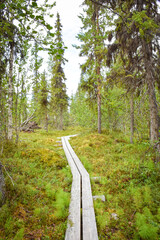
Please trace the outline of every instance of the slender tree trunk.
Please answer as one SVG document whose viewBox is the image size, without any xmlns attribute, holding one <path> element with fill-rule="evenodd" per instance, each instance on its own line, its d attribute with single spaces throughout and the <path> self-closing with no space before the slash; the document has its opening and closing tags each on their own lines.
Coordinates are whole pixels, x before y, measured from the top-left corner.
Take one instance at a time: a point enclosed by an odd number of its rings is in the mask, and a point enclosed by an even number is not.
<svg viewBox="0 0 160 240">
<path fill-rule="evenodd" d="M 47 110 L 46 108 L 45 117 L 45 129 L 48 133 L 48 117 Z"/>
<path fill-rule="evenodd" d="M 28 117 L 27 112 L 27 102 L 26 104 L 27 98 L 26 93 L 25 82 L 23 74 L 22 75 L 22 80 L 21 78 L 22 83 L 21 92 L 21 97 L 20 112 L 20 121 L 21 121 L 20 123 L 25 121 Z"/>
<path fill-rule="evenodd" d="M 13 134 L 13 55 L 14 45 L 12 41 L 10 44 L 10 52 L 9 69 L 9 81 L 8 98 L 8 140 L 12 140 Z"/>
<path fill-rule="evenodd" d="M 2 166 L 0 162 L 0 207 L 4 204 L 5 200 L 5 183 L 3 174 L 2 170 Z"/>
<path fill-rule="evenodd" d="M 149 98 L 150 114 L 150 137 L 151 143 L 154 143 L 159 140 L 159 134 L 158 117 L 158 109 L 156 99 L 155 91 L 155 87 L 153 82 L 149 82 L 148 85 Z"/>
<path fill-rule="evenodd" d="M 16 143 L 18 143 L 19 135 L 19 130 L 20 124 L 19 126 L 18 115 L 19 117 L 18 112 L 18 105 L 19 91 L 18 87 L 19 83 L 19 74 L 20 74 L 18 70 L 18 76 L 17 89 L 17 93 L 15 95 L 16 100 L 15 103 L 15 124 L 16 138 Z"/>
<path fill-rule="evenodd" d="M 143 40 L 142 39 L 142 44 L 144 53 L 145 61 L 146 77 L 148 88 L 149 99 L 150 115 L 150 138 L 151 144 L 155 144 L 155 142 L 158 142 L 159 138 L 159 134 L 158 117 L 158 110 L 156 98 L 155 89 L 155 80 L 153 70 L 154 65 L 153 67 L 152 55 L 153 57 L 152 48 L 152 43 L 147 43 Z M 160 152 L 160 145 L 156 147 L 159 149 Z"/>
<path fill-rule="evenodd" d="M 96 71 L 98 79 L 97 80 L 97 97 L 98 113 L 98 133 L 101 134 L 101 71 L 100 73 L 101 69 L 101 63 L 99 53 L 96 52 L 97 50 L 95 52 L 96 60 Z M 94 8 L 95 6 L 96 22 L 95 21 L 96 26 L 97 35 L 99 38 L 99 5 L 98 7 L 95 3 Z M 99 43 L 96 43 L 96 49 L 98 44 Z"/>
<path fill-rule="evenodd" d="M 61 107 L 60 112 L 60 130 L 63 130 L 63 111 Z"/>
<path fill-rule="evenodd" d="M 97 98 L 98 112 L 98 133 L 101 134 L 101 93 L 100 89 L 101 85 L 100 78 L 98 79 L 97 94 Z M 98 67 L 97 72 L 97 73 L 100 77 L 100 67 Z"/>
<path fill-rule="evenodd" d="M 2 120 L 3 118 L 3 111 L 2 96 L 2 85 L 1 74 L 0 76 L 0 112 L 1 110 L 0 119 L 0 142 L 3 138 L 3 124 L 4 124 Z"/>
<path fill-rule="evenodd" d="M 134 144 L 133 143 L 134 129 L 134 100 L 133 93 L 131 93 L 130 106 L 130 135 L 131 133 L 130 138 L 130 143 Z"/>
</svg>

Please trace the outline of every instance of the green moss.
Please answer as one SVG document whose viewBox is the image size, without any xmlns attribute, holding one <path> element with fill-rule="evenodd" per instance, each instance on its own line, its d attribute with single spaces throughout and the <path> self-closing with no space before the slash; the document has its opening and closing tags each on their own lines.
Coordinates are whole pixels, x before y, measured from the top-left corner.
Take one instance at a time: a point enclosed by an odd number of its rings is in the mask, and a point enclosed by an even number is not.
<svg viewBox="0 0 160 240">
<path fill-rule="evenodd" d="M 129 144 L 129 136 L 125 136 L 120 132 L 115 132 L 103 131 L 102 135 L 95 133 L 87 132 L 81 135 L 71 139 L 71 145 L 73 146 L 76 153 L 86 166 L 88 165 L 91 176 L 100 176 L 103 180 L 98 183 L 92 182 L 92 191 L 94 195 L 99 195 L 104 194 L 106 198 L 106 203 L 95 202 L 95 207 L 99 238 L 100 239 L 125 239 L 123 240 L 132 239 L 151 239 L 152 234 L 154 239 L 158 240 L 158 231 L 157 227 L 158 221 L 158 205 L 160 200 L 159 187 L 159 173 L 158 166 L 154 164 L 154 160 L 155 152 L 151 150 L 149 143 L 145 140 L 134 144 Z M 148 216 L 145 208 L 148 208 L 153 217 L 151 222 L 146 221 L 143 225 L 143 229 L 137 226 L 137 217 L 136 213 L 143 214 L 144 216 Z M 150 227 L 153 223 L 151 234 L 145 233 L 146 226 Z M 118 220 L 115 220 L 112 216 L 113 212 L 117 216 Z"/>
<path fill-rule="evenodd" d="M 24 228 L 21 229 L 17 231 L 19 232 L 17 232 L 15 238 L 14 236 L 13 240 L 23 240 L 24 232 Z"/>
<path fill-rule="evenodd" d="M 25 236 L 32 236 L 33 239 L 52 239 L 52 235 L 58 240 L 64 236 L 67 224 L 67 220 L 69 203 L 69 198 L 71 187 L 72 179 L 70 171 L 67 167 L 68 164 L 63 151 L 54 146 L 58 137 L 62 136 L 66 132 L 51 132 L 48 134 L 42 131 L 36 131 L 38 132 L 27 134 L 29 133 L 21 133 L 21 141 L 18 148 L 7 148 L 6 152 L 11 150 L 10 154 L 6 154 L 3 158 L 3 164 L 5 164 L 6 168 L 14 182 L 14 187 L 12 184 L 7 174 L 5 174 L 6 187 L 7 191 L 7 202 L 0 210 L 0 239 L 5 239 L 10 240 L 17 239 L 25 239 Z M 63 202 L 57 195 L 59 191 L 64 192 Z M 55 234 L 58 228 L 60 230 L 59 234 Z"/>
<path fill-rule="evenodd" d="M 124 137 L 123 133 L 107 131 L 100 135 L 89 130 L 83 130 L 83 133 L 71 139 L 70 141 L 76 153 L 85 166 L 91 176 L 102 177 L 98 183 L 92 182 L 92 190 L 94 195 L 100 195 L 104 194 L 106 198 L 105 203 L 98 200 L 94 201 L 99 236 L 99 240 L 112 239 L 121 240 L 134 239 L 153 239 L 158 240 L 158 221 L 160 221 L 160 210 L 158 210 L 160 198 L 159 187 L 159 167 L 154 163 L 155 153 L 149 147 L 148 141 L 129 144 L 129 136 Z M 57 137 L 79 133 L 80 129 L 71 129 L 64 132 L 58 131 L 46 133 L 41 130 L 34 133 L 21 133 L 21 142 L 18 149 L 13 147 L 10 153 L 6 154 L 3 161 L 14 182 L 14 188 L 6 173 L 5 175 L 7 192 L 7 201 L 4 206 L 0 209 L 0 239 L 12 240 L 17 236 L 22 236 L 23 228 L 25 233 L 23 238 L 28 235 L 35 239 L 64 239 L 66 229 L 72 177 L 64 152 L 56 146 Z M 113 218 L 113 214 L 116 214 L 118 221 Z M 152 230 L 148 233 L 147 227 Z"/>
</svg>

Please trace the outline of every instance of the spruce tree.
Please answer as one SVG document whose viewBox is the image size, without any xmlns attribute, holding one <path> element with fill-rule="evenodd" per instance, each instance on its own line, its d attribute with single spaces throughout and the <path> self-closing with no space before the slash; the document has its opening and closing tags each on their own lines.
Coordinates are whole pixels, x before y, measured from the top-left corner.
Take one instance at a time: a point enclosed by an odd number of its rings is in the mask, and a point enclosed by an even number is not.
<svg viewBox="0 0 160 240">
<path fill-rule="evenodd" d="M 48 99 L 48 87 L 46 75 L 46 73 L 44 70 L 43 74 L 41 74 L 40 88 L 38 96 L 39 107 L 38 112 L 40 117 L 43 124 L 44 129 L 47 131 L 48 131 L 48 102 L 49 104 Z"/>
<path fill-rule="evenodd" d="M 55 26 L 55 37 L 54 42 L 56 46 L 57 53 L 53 55 L 50 55 L 51 75 L 51 110 L 54 114 L 55 124 L 57 128 L 62 129 L 63 129 L 63 122 L 64 114 L 67 109 L 68 101 L 68 97 L 66 93 L 66 86 L 65 82 L 66 78 L 64 73 L 63 66 L 67 60 L 64 57 L 64 45 L 62 37 L 62 27 L 59 13 L 57 13 L 57 16 Z"/>
<path fill-rule="evenodd" d="M 46 49 L 52 53 L 54 49 L 50 44 L 50 37 L 54 35 L 51 31 L 52 27 L 45 20 L 46 15 L 53 16 L 48 12 L 56 3 L 50 4 L 49 5 L 48 0 L 46 0 L 42 7 L 39 5 L 38 1 L 34 0 L 33 1 L 27 0 L 28 1 L 20 0 L 2 0 L 0 3 L 0 91 L 3 92 L 4 73 L 8 80 L 8 92 L 7 90 L 8 103 L 6 106 L 8 113 L 7 115 L 8 123 L 6 127 L 8 131 L 8 139 L 12 140 L 14 127 L 13 124 L 13 100 L 14 84 L 13 80 L 14 78 L 13 73 L 13 69 L 16 65 L 16 60 L 17 56 L 21 56 L 22 60 L 24 57 L 24 44 L 23 44 L 25 40 L 30 41 L 34 39 L 38 42 L 38 48 Z M 44 34 L 38 34 L 41 30 Z M 0 101 L 3 102 L 3 98 Z"/>
<path fill-rule="evenodd" d="M 160 21 L 159 6 L 158 1 L 145 1 L 147 0 L 137 1 L 134 0 L 130 1 L 104 1 L 98 1 L 98 4 L 102 5 L 107 8 L 109 8 L 118 16 L 115 22 L 115 30 L 113 36 L 115 36 L 115 42 L 109 46 L 108 54 L 111 59 L 115 52 L 120 52 L 122 58 L 124 61 L 124 55 L 127 56 L 128 61 L 127 65 L 131 72 L 136 71 L 141 74 L 141 84 L 147 85 L 148 91 L 150 114 L 150 137 L 151 143 L 157 142 L 159 138 L 158 109 L 156 97 L 156 81 L 159 85 L 160 79 L 159 77 L 160 47 L 159 43 L 160 39 L 159 31 L 160 27 Z M 133 81 L 130 83 L 135 86 L 135 85 L 139 85 L 139 82 Z M 95 2 L 94 0 L 91 1 Z"/>
<path fill-rule="evenodd" d="M 76 47 L 81 49 L 80 56 L 84 56 L 88 58 L 85 63 L 81 65 L 82 72 L 81 85 L 89 94 L 93 99 L 97 99 L 98 124 L 98 133 L 101 133 L 101 98 L 102 76 L 102 70 L 103 62 L 105 58 L 105 49 L 104 44 L 105 34 L 105 25 L 103 16 L 104 12 L 102 8 L 99 5 L 88 0 L 83 2 L 85 15 L 81 15 L 80 18 L 84 26 L 81 29 L 81 33 L 79 33 L 77 37 L 82 43 L 80 47 Z"/>
</svg>

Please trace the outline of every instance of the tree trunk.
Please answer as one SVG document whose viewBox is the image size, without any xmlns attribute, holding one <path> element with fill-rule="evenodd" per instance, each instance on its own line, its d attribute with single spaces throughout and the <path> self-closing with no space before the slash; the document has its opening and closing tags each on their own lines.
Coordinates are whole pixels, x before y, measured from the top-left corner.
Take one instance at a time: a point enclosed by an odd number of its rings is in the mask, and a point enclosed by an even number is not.
<svg viewBox="0 0 160 240">
<path fill-rule="evenodd" d="M 133 93 L 131 93 L 130 108 L 130 122 L 131 120 L 130 125 L 130 135 L 131 133 L 130 138 L 130 143 L 133 144 L 134 129 L 134 100 Z"/>
<path fill-rule="evenodd" d="M 101 62 L 99 52 L 98 54 L 95 50 L 96 62 L 96 73 L 98 78 L 97 81 L 97 97 L 98 113 L 98 133 L 101 134 Z M 95 9 L 96 19 L 96 23 L 95 21 L 97 34 L 98 38 L 99 36 L 99 7 L 96 5 L 94 5 Z M 96 43 L 95 49 L 96 49 L 98 44 Z"/>
<path fill-rule="evenodd" d="M 159 134 L 158 117 L 158 110 L 156 98 L 155 89 L 155 79 L 153 70 L 154 66 L 154 64 L 152 58 L 153 55 L 152 50 L 152 42 L 148 43 L 143 40 L 142 39 L 142 43 L 144 55 L 145 59 L 144 60 L 146 73 L 146 77 L 148 88 L 149 101 L 150 113 L 150 138 L 151 144 L 154 144 L 159 141 Z M 160 145 L 156 147 L 160 150 Z"/>
<path fill-rule="evenodd" d="M 155 89 L 154 83 L 150 81 L 148 84 L 149 101 L 150 111 L 150 140 L 153 145 L 156 141 L 160 140 L 159 139 L 159 134 L 158 117 L 158 109 L 156 100 Z"/>
<path fill-rule="evenodd" d="M 9 80 L 8 97 L 8 140 L 12 140 L 13 134 L 13 57 L 14 51 L 13 53 L 14 47 L 14 45 L 12 41 L 10 44 L 10 52 L 9 69 Z"/>
<path fill-rule="evenodd" d="M 2 96 L 2 87 L 1 74 L 0 76 L 0 112 L 1 110 L 0 119 L 0 142 L 2 140 L 3 136 L 3 123 L 4 125 L 2 118 L 3 120 L 3 113 L 2 115 L 3 111 L 3 107 Z"/>
<path fill-rule="evenodd" d="M 60 125 L 60 130 L 63 130 L 63 111 L 61 107 L 60 112 L 60 124 L 59 127 Z"/>
<path fill-rule="evenodd" d="M 98 109 L 98 133 L 101 134 L 101 99 L 100 84 L 100 79 L 98 79 L 97 95 L 97 99 Z M 98 71 L 99 73 L 100 75 L 100 67 Z"/>
<path fill-rule="evenodd" d="M 16 143 L 18 144 L 19 135 L 19 131 L 20 127 L 18 119 L 19 115 L 18 114 L 18 105 L 19 91 L 18 87 L 19 85 L 19 74 L 20 74 L 18 70 L 18 77 L 17 88 L 17 92 L 15 94 L 15 124 L 16 138 Z"/>
<path fill-rule="evenodd" d="M 2 170 L 2 166 L 0 162 L 0 207 L 4 204 L 5 200 L 5 183 L 3 174 Z"/>
<path fill-rule="evenodd" d="M 48 116 L 47 111 L 46 109 L 45 118 L 45 129 L 48 133 Z"/>
</svg>

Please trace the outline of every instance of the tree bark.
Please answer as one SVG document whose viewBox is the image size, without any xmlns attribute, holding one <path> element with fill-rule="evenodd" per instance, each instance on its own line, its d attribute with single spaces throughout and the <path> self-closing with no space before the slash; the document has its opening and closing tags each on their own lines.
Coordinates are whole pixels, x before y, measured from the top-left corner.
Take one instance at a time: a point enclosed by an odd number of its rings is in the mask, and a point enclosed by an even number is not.
<svg viewBox="0 0 160 240">
<path fill-rule="evenodd" d="M 8 97 L 8 140 L 12 140 L 13 134 L 13 65 L 14 45 L 12 41 L 10 44 L 10 51 L 9 68 L 9 80 Z"/>
<path fill-rule="evenodd" d="M 150 140 L 152 144 L 153 144 L 159 140 L 159 133 L 158 116 L 158 109 L 156 100 L 155 87 L 153 82 L 151 81 L 149 82 L 148 83 L 148 87 L 149 99 L 150 115 Z"/>
<path fill-rule="evenodd" d="M 97 97 L 98 111 L 98 133 L 101 134 L 101 98 L 100 83 L 100 79 L 98 79 L 97 93 Z M 100 75 L 100 67 L 98 67 L 97 72 L 98 75 Z"/>
<path fill-rule="evenodd" d="M 101 62 L 99 52 L 98 54 L 95 50 L 96 62 L 96 69 L 97 79 L 98 77 L 97 82 L 97 97 L 98 113 L 98 133 L 101 134 Z M 95 6 L 96 22 L 96 27 L 97 35 L 99 38 L 99 12 L 98 14 L 99 10 L 99 7 L 97 5 L 93 5 Z M 97 44 L 98 46 L 97 42 L 95 48 L 97 48 Z"/>
<path fill-rule="evenodd" d="M 45 129 L 48 133 L 48 116 L 47 111 L 46 109 L 45 118 Z"/>
<path fill-rule="evenodd" d="M 147 43 L 146 41 L 142 40 L 142 44 L 144 55 L 144 59 L 146 74 L 146 78 L 147 82 L 149 99 L 150 115 L 150 140 L 151 144 L 154 144 L 159 141 L 159 134 L 158 117 L 158 110 L 156 98 L 155 87 L 155 80 L 154 73 L 153 68 L 154 70 L 154 65 L 152 57 L 153 56 L 152 49 L 152 43 Z M 160 149 L 160 145 L 156 147 L 158 148 L 159 151 Z"/>
<path fill-rule="evenodd" d="M 130 135 L 131 133 L 130 138 L 130 143 L 133 144 L 134 129 L 134 100 L 133 93 L 131 93 L 130 106 Z"/>
<path fill-rule="evenodd" d="M 61 106 L 60 113 L 60 130 L 63 130 L 63 111 Z"/>
<path fill-rule="evenodd" d="M 1 113 L 0 116 L 0 141 L 1 141 L 3 133 L 3 120 L 2 122 L 3 116 L 3 110 L 2 95 L 2 84 L 1 75 L 0 77 L 0 109 Z"/>
<path fill-rule="evenodd" d="M 5 183 L 3 174 L 2 170 L 2 166 L 0 162 L 0 207 L 4 204 L 5 200 Z"/>
<path fill-rule="evenodd" d="M 15 101 L 15 124 L 16 138 L 16 143 L 18 144 L 19 135 L 19 131 L 20 127 L 18 119 L 18 104 L 19 90 L 18 88 L 19 84 L 19 74 L 20 74 L 18 70 L 18 78 L 17 87 L 17 91 L 15 95 L 16 100 Z"/>
</svg>

